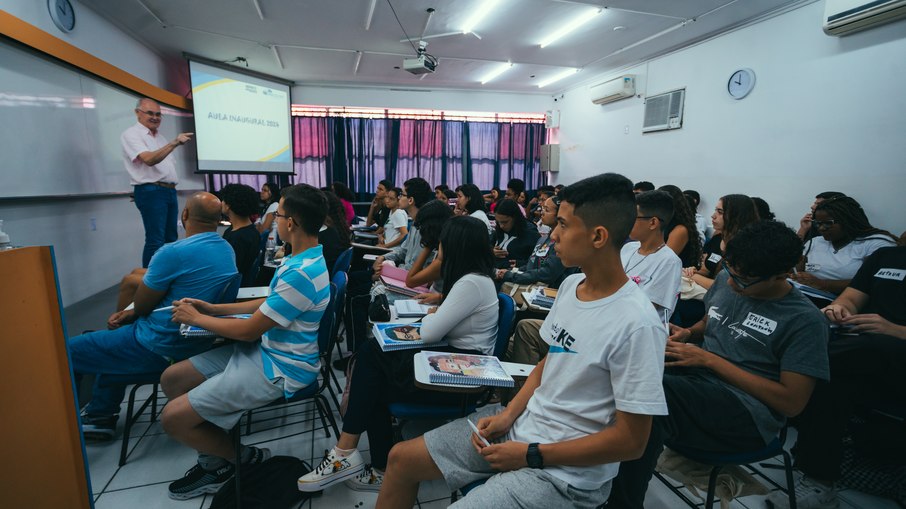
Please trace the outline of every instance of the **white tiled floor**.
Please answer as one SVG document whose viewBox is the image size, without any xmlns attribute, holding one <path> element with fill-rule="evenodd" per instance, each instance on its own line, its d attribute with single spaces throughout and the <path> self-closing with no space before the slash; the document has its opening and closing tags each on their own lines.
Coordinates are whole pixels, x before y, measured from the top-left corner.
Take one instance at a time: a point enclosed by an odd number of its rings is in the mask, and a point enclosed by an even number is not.
<svg viewBox="0 0 906 509">
<path fill-rule="evenodd" d="M 125 466 L 117 467 L 120 441 L 87 446 L 92 487 L 98 509 L 116 509 L 128 507 L 139 507 L 143 509 L 172 508 L 205 508 L 211 504 L 211 496 L 185 501 L 177 501 L 167 498 L 167 485 L 195 463 L 195 453 L 169 438 L 161 429 L 159 423 L 154 423 L 140 442 L 139 439 L 148 424 L 138 424 L 133 430 L 130 446 L 134 447 Z M 248 444 L 258 444 L 270 448 L 274 454 L 296 456 L 315 464 L 322 458 L 324 450 L 334 445 L 335 437 L 327 438 L 322 428 L 312 431 L 312 426 L 321 427 L 312 403 L 308 403 L 287 411 L 292 414 L 287 420 L 304 422 L 255 433 L 242 441 Z M 339 508 L 364 509 L 375 506 L 376 494 L 357 492 L 338 486 L 300 505 L 300 508 L 316 509 Z M 898 505 L 892 501 L 849 490 L 845 490 L 840 495 L 842 509 L 898 509 Z M 449 506 L 450 492 L 441 480 L 421 485 L 418 498 L 419 508 L 434 509 Z M 684 506 L 680 499 L 654 477 L 647 493 L 645 507 L 651 509 L 672 509 Z M 764 496 L 750 496 L 731 501 L 730 509 L 760 509 L 765 507 Z M 270 419 L 261 425 L 257 420 L 252 430 L 272 427 L 282 421 L 272 411 L 257 418 Z M 761 469 L 765 474 L 782 485 L 784 481 L 783 470 Z M 367 459 L 367 437 L 363 437 L 360 447 Z M 407 436 L 421 431 L 415 427 L 408 427 L 403 431 Z"/>
</svg>

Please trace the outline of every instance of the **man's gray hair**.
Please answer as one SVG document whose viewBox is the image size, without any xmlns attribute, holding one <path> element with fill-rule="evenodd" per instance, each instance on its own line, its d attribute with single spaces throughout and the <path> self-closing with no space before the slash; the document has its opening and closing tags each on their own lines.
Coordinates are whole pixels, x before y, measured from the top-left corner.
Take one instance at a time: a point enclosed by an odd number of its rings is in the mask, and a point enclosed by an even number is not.
<svg viewBox="0 0 906 509">
<path fill-rule="evenodd" d="M 150 101 L 155 103 L 157 102 L 152 99 L 147 97 L 142 97 L 137 100 L 135 108 L 138 111 L 141 107 L 142 102 L 146 101 Z"/>
</svg>

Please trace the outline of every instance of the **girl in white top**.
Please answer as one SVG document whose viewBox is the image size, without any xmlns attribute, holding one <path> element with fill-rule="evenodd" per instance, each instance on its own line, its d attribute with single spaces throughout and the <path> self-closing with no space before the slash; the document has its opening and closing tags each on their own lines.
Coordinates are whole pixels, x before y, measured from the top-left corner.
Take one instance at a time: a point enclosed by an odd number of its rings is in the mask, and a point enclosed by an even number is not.
<svg viewBox="0 0 906 509">
<path fill-rule="evenodd" d="M 461 209 L 464 213 L 481 221 L 486 225 L 489 235 L 492 230 L 490 221 L 485 211 L 485 204 L 483 196 L 481 192 L 477 186 L 473 184 L 464 184 L 456 188 L 457 201 L 456 208 Z"/>
<path fill-rule="evenodd" d="M 400 188 L 393 188 L 386 191 L 384 200 L 384 204 L 390 211 L 387 221 L 383 226 L 382 240 L 378 244 L 380 247 L 391 248 L 395 247 L 403 241 L 408 233 L 408 217 L 405 211 L 399 208 L 399 196 L 402 192 Z"/>
<path fill-rule="evenodd" d="M 275 184 L 267 182 L 262 185 L 260 192 L 260 198 L 266 205 L 265 212 L 261 215 L 256 222 L 256 227 L 259 233 L 271 232 L 275 232 L 276 215 L 275 215 L 280 197 L 280 188 Z"/>
<path fill-rule="evenodd" d="M 866 258 L 879 248 L 896 245 L 897 238 L 888 231 L 876 228 L 870 224 L 864 211 L 857 201 L 850 197 L 840 197 L 822 201 L 816 206 L 812 222 L 817 228 L 820 236 L 811 238 L 805 245 L 803 260 L 798 267 L 799 271 L 791 277 L 803 284 L 822 290 L 838 294 L 845 289 Z"/>
<path fill-rule="evenodd" d="M 373 340 L 361 345 L 356 353 L 356 362 L 351 378 L 348 404 L 343 421 L 343 430 L 336 445 L 317 468 L 299 479 L 299 489 L 306 492 L 317 491 L 336 484 L 345 479 L 349 488 L 362 491 L 379 491 L 392 442 L 388 402 L 428 402 L 435 405 L 461 405 L 462 394 L 421 390 L 414 386 L 413 358 L 417 350 L 383 352 Z M 449 347 L 429 347 L 434 351 L 446 351 L 492 355 L 497 336 L 498 312 L 498 297 L 491 277 L 493 258 L 485 227 L 480 221 L 468 216 L 450 218 L 441 234 L 437 257 L 443 257 L 442 272 L 445 282 L 442 303 L 423 318 L 420 330 L 421 339 L 430 343 L 446 339 Z M 367 468 L 357 448 L 361 433 L 368 431 L 371 465 Z"/>
</svg>

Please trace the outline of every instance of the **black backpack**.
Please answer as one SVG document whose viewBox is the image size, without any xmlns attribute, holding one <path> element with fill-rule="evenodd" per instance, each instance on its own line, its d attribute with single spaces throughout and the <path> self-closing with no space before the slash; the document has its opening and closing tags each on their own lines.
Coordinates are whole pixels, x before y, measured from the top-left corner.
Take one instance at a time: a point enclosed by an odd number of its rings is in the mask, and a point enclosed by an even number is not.
<svg viewBox="0 0 906 509">
<path fill-rule="evenodd" d="M 297 487 L 297 479 L 311 471 L 311 467 L 305 462 L 297 458 L 288 456 L 274 456 L 260 464 L 243 465 L 241 469 L 241 509 L 287 509 L 298 504 L 312 494 L 300 492 Z M 235 493 L 235 477 L 223 485 L 214 496 L 210 509 L 237 509 Z"/>
</svg>

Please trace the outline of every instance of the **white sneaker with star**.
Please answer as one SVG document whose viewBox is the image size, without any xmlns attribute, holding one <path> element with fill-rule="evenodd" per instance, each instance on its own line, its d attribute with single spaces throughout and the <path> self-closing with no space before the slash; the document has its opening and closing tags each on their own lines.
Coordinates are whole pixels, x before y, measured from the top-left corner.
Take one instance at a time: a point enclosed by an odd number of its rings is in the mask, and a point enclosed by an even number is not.
<svg viewBox="0 0 906 509">
<path fill-rule="evenodd" d="M 334 448 L 327 452 L 321 463 L 312 471 L 299 478 L 297 483 L 299 491 L 308 492 L 314 492 L 319 491 L 345 480 L 353 478 L 364 470 L 365 466 L 360 453 L 356 450 L 346 456 L 340 456 L 338 451 Z"/>
</svg>

